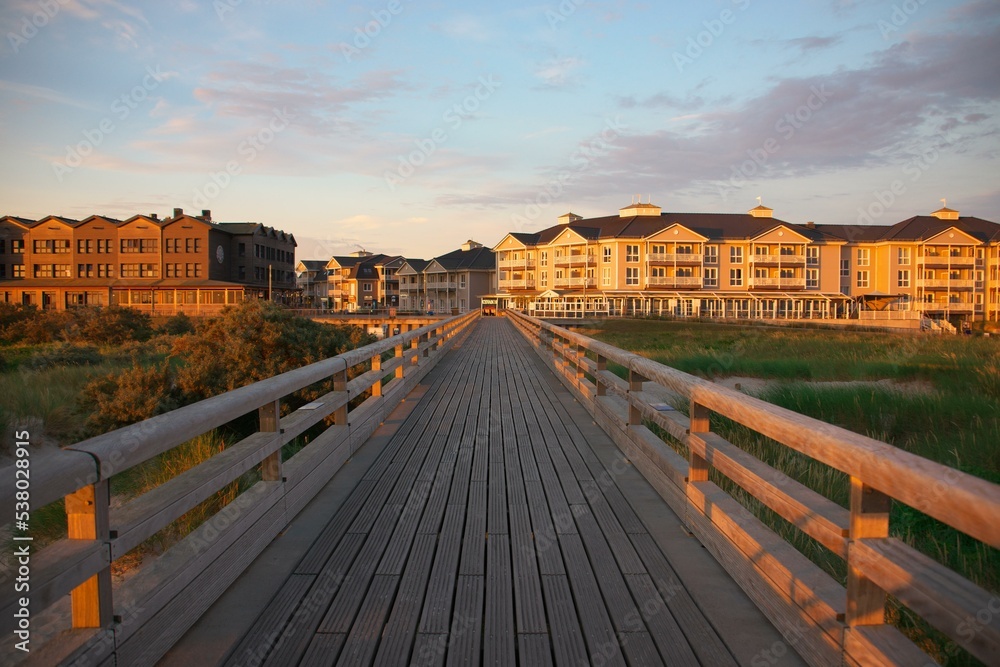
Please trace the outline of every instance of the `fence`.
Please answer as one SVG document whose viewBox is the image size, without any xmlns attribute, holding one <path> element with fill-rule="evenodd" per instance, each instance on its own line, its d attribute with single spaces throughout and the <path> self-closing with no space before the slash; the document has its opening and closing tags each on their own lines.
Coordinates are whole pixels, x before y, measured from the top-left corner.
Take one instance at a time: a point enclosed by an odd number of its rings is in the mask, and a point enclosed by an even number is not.
<svg viewBox="0 0 1000 667">
<path fill-rule="evenodd" d="M 447 350 L 479 312 L 445 320 L 264 380 L 80 443 L 32 461 L 31 506 L 33 510 L 65 497 L 68 537 L 31 555 L 31 664 L 153 664 L 170 648 L 325 484 Z M 259 431 L 163 484 L 113 509 L 109 507 L 109 478 L 251 412 L 259 416 Z M 261 480 L 236 497 L 233 501 L 125 583 L 112 589 L 111 564 L 249 471 L 259 468 Z M 282 417 L 280 413 L 282 399 L 304 388 L 332 379 L 334 390 Z M 282 460 L 282 447 L 332 416 L 333 423 L 287 461 Z M 15 467 L 0 470 L 2 508 L 15 506 Z M 11 638 L 19 601 L 5 598 L 0 613 L 3 634 Z M 43 633 L 52 636 L 42 647 L 38 644 Z M 59 602 L 70 595 L 70 609 Z"/>
<path fill-rule="evenodd" d="M 643 475 L 779 630 L 790 645 L 812 665 L 927 665 L 935 662 L 884 618 L 889 594 L 986 664 L 1000 664 L 1000 599 L 889 534 L 889 510 L 895 499 L 991 546 L 1000 548 L 1000 486 L 905 452 L 897 448 L 716 385 L 645 358 L 513 311 L 507 314 Z M 851 477 L 849 509 L 792 479 L 711 431 L 712 417 L 724 417 Z M 826 573 L 709 479 L 710 469 L 729 479 L 785 520 L 847 562 L 846 588 Z M 681 398 L 689 408 L 689 417 L 663 403 L 663 398 L 643 390 L 649 380 Z M 686 460 L 645 424 L 659 427 L 687 453 Z M 609 361 L 628 369 L 627 382 L 608 370 Z"/>
</svg>

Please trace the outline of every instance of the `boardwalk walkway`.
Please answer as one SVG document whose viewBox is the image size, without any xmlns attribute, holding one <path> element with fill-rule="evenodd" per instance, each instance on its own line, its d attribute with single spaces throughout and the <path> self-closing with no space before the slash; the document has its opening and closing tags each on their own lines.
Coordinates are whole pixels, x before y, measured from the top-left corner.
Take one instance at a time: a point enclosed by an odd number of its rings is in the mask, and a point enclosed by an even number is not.
<svg viewBox="0 0 1000 667">
<path fill-rule="evenodd" d="M 736 664 L 733 656 L 705 618 L 621 489 L 621 473 L 604 465 L 588 444 L 582 410 L 572 414 L 554 392 L 555 378 L 540 363 L 529 346 L 504 318 L 483 318 L 425 380 L 429 386 L 242 639 L 228 651 L 228 665 L 546 665 Z"/>
</svg>

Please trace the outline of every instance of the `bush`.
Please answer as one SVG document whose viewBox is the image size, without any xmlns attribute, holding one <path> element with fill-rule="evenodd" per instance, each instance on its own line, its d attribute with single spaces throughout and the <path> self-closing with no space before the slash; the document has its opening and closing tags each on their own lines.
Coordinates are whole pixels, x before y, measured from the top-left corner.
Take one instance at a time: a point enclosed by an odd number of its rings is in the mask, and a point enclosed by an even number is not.
<svg viewBox="0 0 1000 667">
<path fill-rule="evenodd" d="M 98 344 L 119 344 L 132 340 L 141 342 L 149 339 L 153 332 L 150 316 L 131 308 L 113 306 L 109 308 L 101 308 L 83 311 L 89 315 L 81 327 L 82 339 Z"/>
<path fill-rule="evenodd" d="M 174 383 L 168 361 L 158 366 L 146 368 L 138 366 L 94 380 L 84 387 L 81 402 L 82 408 L 90 413 L 87 419 L 88 430 L 92 433 L 104 433 L 140 421 L 171 410 L 179 406 L 180 397 Z"/>
<path fill-rule="evenodd" d="M 192 333 L 196 330 L 195 324 L 189 316 L 182 312 L 168 318 L 159 328 L 159 333 L 167 335 L 173 335 L 177 336 Z"/>
</svg>

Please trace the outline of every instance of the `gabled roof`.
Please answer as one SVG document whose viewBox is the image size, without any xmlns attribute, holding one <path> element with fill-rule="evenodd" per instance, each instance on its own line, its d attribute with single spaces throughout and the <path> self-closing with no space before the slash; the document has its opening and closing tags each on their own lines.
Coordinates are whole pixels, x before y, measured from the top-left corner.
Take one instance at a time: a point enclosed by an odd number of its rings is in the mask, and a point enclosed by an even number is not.
<svg viewBox="0 0 1000 667">
<path fill-rule="evenodd" d="M 446 271 L 467 270 L 493 270 L 496 266 L 495 254 L 492 249 L 481 247 L 468 250 L 459 249 L 433 259 Z"/>
<path fill-rule="evenodd" d="M 219 223 L 205 223 L 211 224 L 215 227 L 232 234 L 255 234 L 258 230 L 267 231 L 261 223 L 247 222 L 221 222 Z M 185 216 L 204 222 L 202 219 L 191 216 Z"/>
<path fill-rule="evenodd" d="M 297 266 L 302 266 L 305 271 L 325 271 L 327 262 L 320 260 L 300 260 Z"/>
<path fill-rule="evenodd" d="M 408 267 L 416 274 L 422 273 L 429 264 L 429 260 L 407 258 L 400 267 L 400 273 L 404 268 Z"/>
<path fill-rule="evenodd" d="M 928 240 L 953 227 L 983 242 L 1000 241 L 1000 224 L 974 217 L 963 217 L 953 220 L 944 220 L 929 216 L 915 216 L 890 226 L 876 225 L 817 225 L 815 229 L 850 242 L 861 241 L 872 242 L 883 241 L 918 242 Z"/>
<path fill-rule="evenodd" d="M 80 220 L 53 215 L 49 215 L 40 219 L 33 224 L 34 227 L 52 221 L 60 223 L 69 227 L 74 227 L 80 224 Z"/>
<path fill-rule="evenodd" d="M 7 215 L 0 218 L 0 222 L 4 221 L 8 221 L 14 224 L 25 227 L 29 227 L 35 224 L 36 221 L 25 218 L 14 216 Z"/>
<path fill-rule="evenodd" d="M 546 245 L 568 228 L 590 241 L 624 238 L 644 239 L 676 224 L 710 239 L 735 239 L 749 240 L 782 224 L 812 241 L 826 241 L 830 237 L 815 229 L 770 217 L 755 217 L 749 214 L 705 213 L 683 213 L 665 212 L 657 216 L 638 216 L 622 217 L 618 215 L 587 219 L 553 226 L 531 235 L 519 235 L 535 239 L 522 241 L 531 245 Z"/>
</svg>

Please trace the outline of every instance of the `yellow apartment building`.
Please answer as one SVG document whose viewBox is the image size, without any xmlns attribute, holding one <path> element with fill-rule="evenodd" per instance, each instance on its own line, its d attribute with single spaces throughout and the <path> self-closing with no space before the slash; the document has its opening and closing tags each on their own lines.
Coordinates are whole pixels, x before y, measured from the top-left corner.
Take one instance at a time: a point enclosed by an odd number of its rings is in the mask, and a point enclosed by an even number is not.
<svg viewBox="0 0 1000 667">
<path fill-rule="evenodd" d="M 626 315 L 633 314 L 764 319 L 834 318 L 966 320 L 999 319 L 1000 225 L 945 209 L 888 226 L 793 224 L 773 217 L 773 210 L 760 204 L 745 214 L 707 213 L 665 213 L 655 204 L 634 202 L 614 216 L 585 219 L 572 213 L 560 217 L 557 225 L 532 233 L 509 232 L 496 246 L 500 307 L 512 307 L 543 317 L 578 317 L 587 314 Z"/>
<path fill-rule="evenodd" d="M 535 233 L 508 233 L 496 246 L 500 307 L 514 307 L 544 317 L 562 316 L 648 314 L 688 317 L 780 318 L 832 318 L 846 315 L 850 301 L 840 290 L 839 266 L 844 240 L 821 231 L 812 225 L 798 225 L 775 219 L 771 208 L 760 205 L 744 214 L 666 213 L 652 203 L 632 203 L 614 216 L 586 219 L 571 213 L 561 216 L 557 225 Z"/>
</svg>

